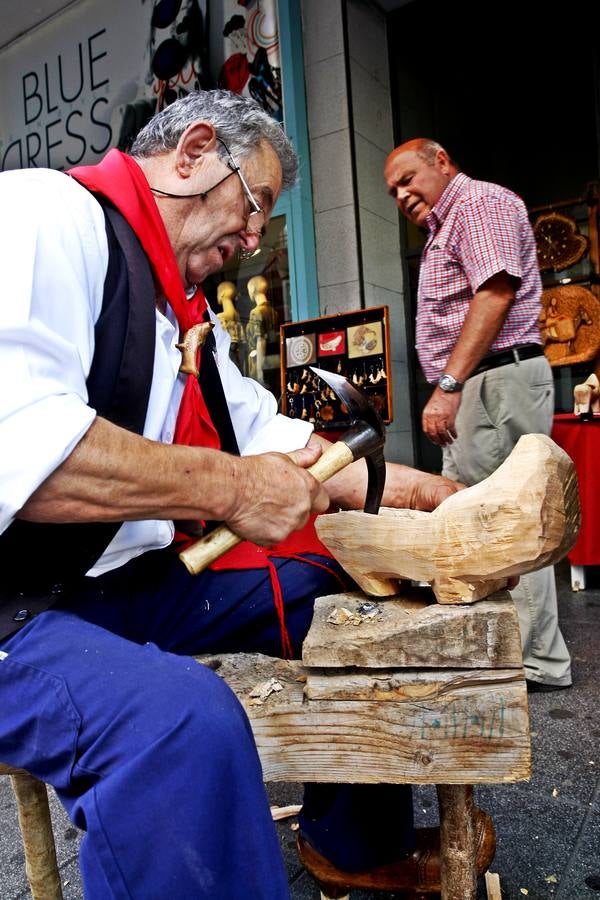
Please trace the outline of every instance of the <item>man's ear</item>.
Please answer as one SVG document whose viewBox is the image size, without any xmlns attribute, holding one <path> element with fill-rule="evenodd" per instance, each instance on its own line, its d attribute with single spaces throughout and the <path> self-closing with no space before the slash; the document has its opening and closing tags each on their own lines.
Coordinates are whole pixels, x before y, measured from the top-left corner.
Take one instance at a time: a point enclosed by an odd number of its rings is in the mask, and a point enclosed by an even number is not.
<svg viewBox="0 0 600 900">
<path fill-rule="evenodd" d="M 195 172 L 204 155 L 216 150 L 216 132 L 213 125 L 207 122 L 196 122 L 189 126 L 182 134 L 178 142 L 175 153 L 175 163 L 178 174 L 183 178 L 188 178 Z"/>
<path fill-rule="evenodd" d="M 452 168 L 452 164 L 450 159 L 446 151 L 442 148 L 437 151 L 436 158 L 436 162 L 441 172 L 445 175 L 450 175 Z"/>
</svg>

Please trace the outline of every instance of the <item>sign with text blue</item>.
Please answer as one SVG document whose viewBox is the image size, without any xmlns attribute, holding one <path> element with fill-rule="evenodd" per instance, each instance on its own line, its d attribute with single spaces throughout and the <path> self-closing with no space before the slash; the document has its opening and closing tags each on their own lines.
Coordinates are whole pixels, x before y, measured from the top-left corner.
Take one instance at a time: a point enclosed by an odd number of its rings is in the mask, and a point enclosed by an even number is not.
<svg viewBox="0 0 600 900">
<path fill-rule="evenodd" d="M 181 3 L 166 4 L 139 0 L 80 0 L 0 50 L 0 170 L 35 167 L 60 169 L 97 162 L 111 146 L 127 150 L 134 135 L 155 111 L 190 90 L 210 86 L 207 58 L 207 39 L 204 30 L 206 0 L 185 0 Z"/>
</svg>

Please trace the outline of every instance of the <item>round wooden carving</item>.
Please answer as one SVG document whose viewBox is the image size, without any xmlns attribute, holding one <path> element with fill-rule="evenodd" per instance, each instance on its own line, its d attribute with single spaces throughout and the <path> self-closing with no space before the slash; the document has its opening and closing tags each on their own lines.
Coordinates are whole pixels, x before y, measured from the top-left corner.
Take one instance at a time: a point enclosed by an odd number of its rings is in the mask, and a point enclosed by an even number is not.
<svg viewBox="0 0 600 900">
<path fill-rule="evenodd" d="M 539 216 L 533 227 L 536 242 L 538 263 L 540 271 L 560 271 L 575 264 L 584 256 L 588 249 L 588 238 L 579 232 L 575 220 L 568 216 L 557 212 L 551 212 Z"/>
<path fill-rule="evenodd" d="M 596 356 L 600 348 L 600 302 L 589 289 L 577 285 L 563 285 L 544 290 L 542 294 L 542 310 L 539 321 L 544 347 L 544 353 L 552 366 L 557 366 L 589 361 Z"/>
</svg>

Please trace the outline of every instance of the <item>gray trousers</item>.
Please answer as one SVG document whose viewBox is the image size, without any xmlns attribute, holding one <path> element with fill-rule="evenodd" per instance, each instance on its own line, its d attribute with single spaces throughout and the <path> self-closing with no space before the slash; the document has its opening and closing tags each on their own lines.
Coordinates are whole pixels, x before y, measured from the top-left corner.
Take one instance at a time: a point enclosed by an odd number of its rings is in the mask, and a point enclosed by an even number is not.
<svg viewBox="0 0 600 900">
<path fill-rule="evenodd" d="M 554 407 L 554 390 L 551 369 L 544 356 L 492 369 L 468 379 L 465 384 L 456 423 L 458 439 L 443 450 L 443 475 L 472 486 L 488 477 L 508 456 L 521 436 L 527 433 L 550 434 Z M 571 685 L 571 664 L 570 655 L 559 628 L 556 588 L 553 568 L 549 567 L 521 577 L 519 586 L 512 593 L 519 616 L 526 679 L 553 685 Z"/>
</svg>

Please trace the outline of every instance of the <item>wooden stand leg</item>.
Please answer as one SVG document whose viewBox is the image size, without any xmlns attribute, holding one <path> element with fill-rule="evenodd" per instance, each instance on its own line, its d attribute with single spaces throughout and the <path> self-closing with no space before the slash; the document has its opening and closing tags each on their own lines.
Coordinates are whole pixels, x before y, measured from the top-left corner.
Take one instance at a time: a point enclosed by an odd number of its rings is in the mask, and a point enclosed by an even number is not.
<svg viewBox="0 0 600 900">
<path fill-rule="evenodd" d="M 26 870 L 33 900 L 63 900 L 49 809 L 46 785 L 27 773 L 11 774 L 12 783 L 17 802 L 19 821 L 24 843 L 25 852 Z"/>
<path fill-rule="evenodd" d="M 441 900 L 475 900 L 477 875 L 476 869 L 473 788 L 469 785 L 436 785 L 440 815 Z"/>
</svg>

